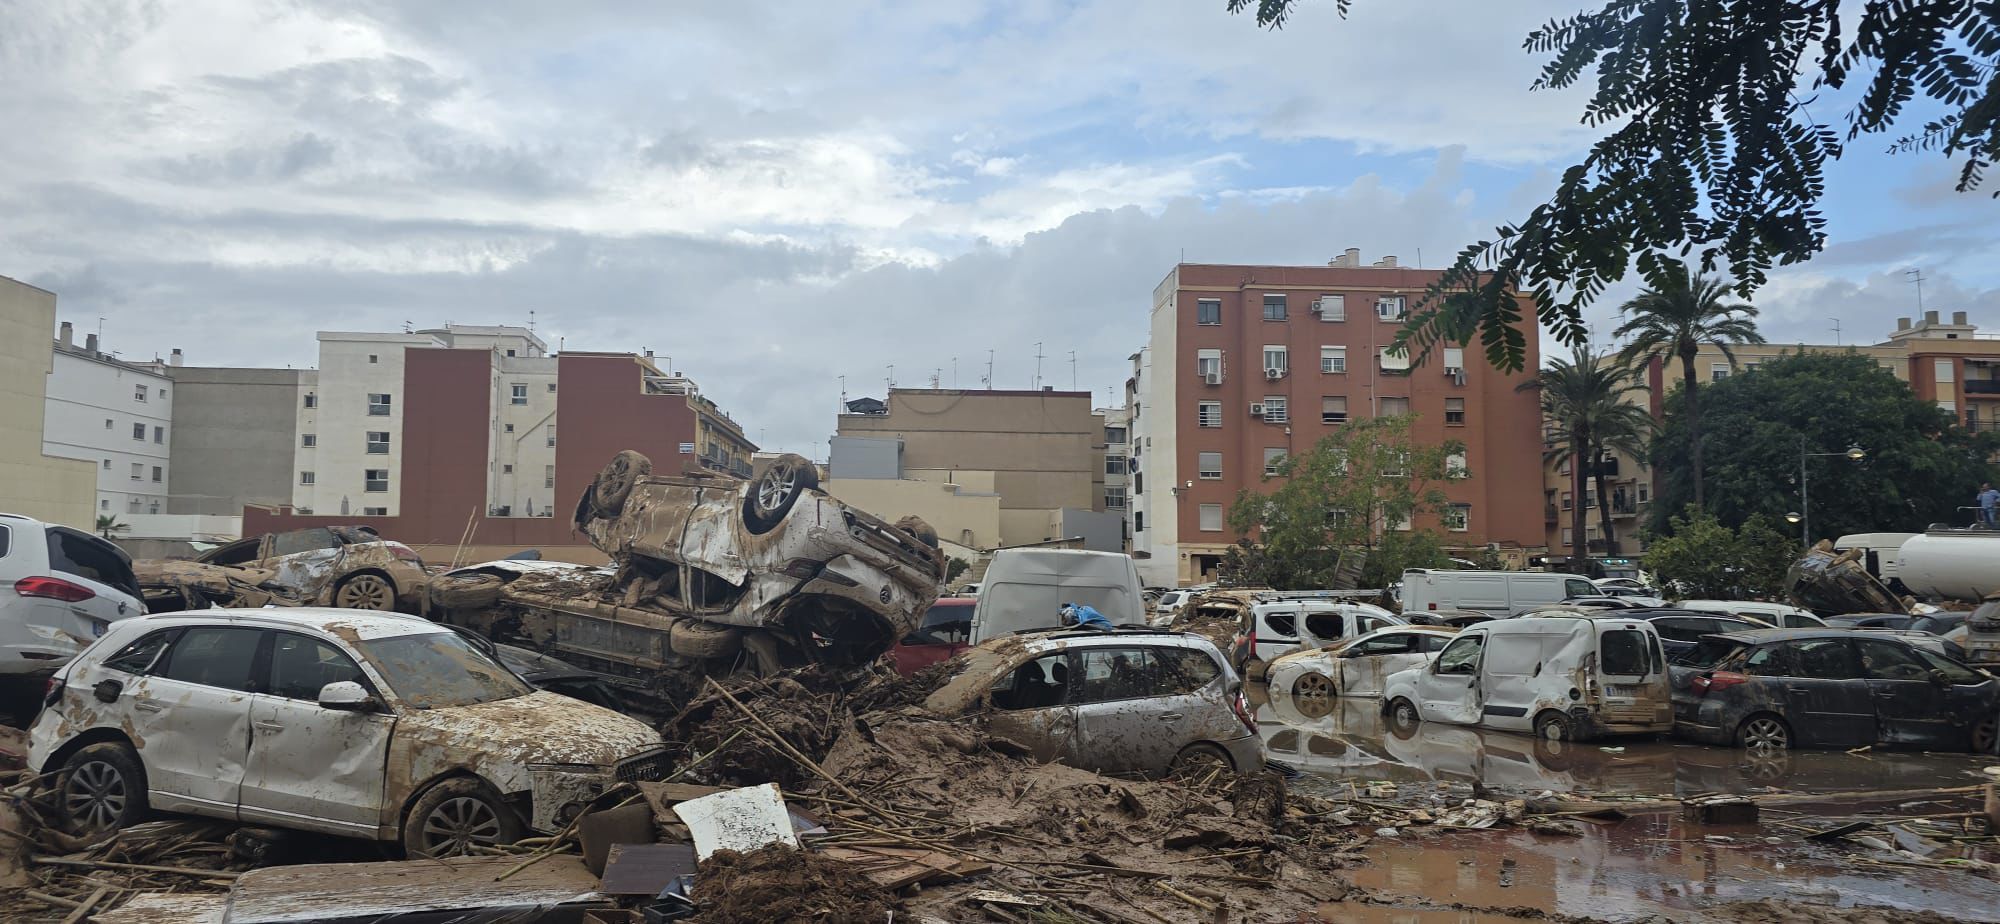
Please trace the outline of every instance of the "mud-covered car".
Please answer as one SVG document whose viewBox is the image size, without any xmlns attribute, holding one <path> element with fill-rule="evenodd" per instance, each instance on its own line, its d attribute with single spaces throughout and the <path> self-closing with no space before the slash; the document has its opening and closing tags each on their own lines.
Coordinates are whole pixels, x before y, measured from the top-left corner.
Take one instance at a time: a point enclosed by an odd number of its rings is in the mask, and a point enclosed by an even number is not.
<svg viewBox="0 0 2000 924">
<path fill-rule="evenodd" d="M 420 556 L 403 543 L 385 540 L 365 525 L 308 528 L 251 537 L 222 545 L 191 560 L 153 559 L 134 562 L 133 569 L 149 612 L 157 613 L 214 607 L 253 608 L 259 607 L 334 606 L 342 608 L 417 613 L 423 609 L 428 579 Z"/>
<path fill-rule="evenodd" d="M 1325 646 L 1284 655 L 1271 662 L 1265 677 L 1272 698 L 1295 697 L 1301 712 L 1327 714 L 1337 696 L 1381 697 L 1388 675 L 1428 663 L 1458 632 L 1452 628 L 1423 626 L 1388 626 Z"/>
<path fill-rule="evenodd" d="M 1902 614 L 1908 611 L 1904 601 L 1865 567 L 1865 549 L 1851 549 L 1845 552 L 1834 552 L 1831 542 L 1823 541 L 1807 552 L 1789 568 L 1785 580 L 1785 588 L 1794 601 L 1822 616 L 1856 613 Z"/>
</svg>

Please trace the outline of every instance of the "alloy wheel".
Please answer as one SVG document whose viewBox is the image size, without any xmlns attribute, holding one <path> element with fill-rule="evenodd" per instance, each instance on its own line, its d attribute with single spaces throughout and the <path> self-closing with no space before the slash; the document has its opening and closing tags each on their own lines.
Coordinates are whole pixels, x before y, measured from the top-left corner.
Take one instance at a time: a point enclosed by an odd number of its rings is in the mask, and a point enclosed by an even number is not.
<svg viewBox="0 0 2000 924">
<path fill-rule="evenodd" d="M 423 820 L 422 841 L 426 853 L 433 857 L 461 855 L 468 853 L 473 845 L 492 845 L 498 843 L 502 829 L 500 820 L 492 807 L 482 799 L 460 796 L 441 803 Z"/>
<path fill-rule="evenodd" d="M 115 767 L 105 761 L 91 761 L 74 767 L 62 789 L 64 807 L 69 817 L 87 831 L 96 832 L 112 829 L 125 811 L 129 794 L 123 774 Z"/>
<path fill-rule="evenodd" d="M 768 512 L 782 509 L 797 488 L 798 474 L 794 468 L 788 465 L 772 465 L 759 480 L 756 489 L 756 502 L 760 510 Z"/>
<path fill-rule="evenodd" d="M 1744 727 L 1743 735 L 1745 748 L 1763 750 L 1784 750 L 1789 748 L 1789 734 L 1783 723 L 1776 719 L 1767 716 L 1753 719 Z"/>
<path fill-rule="evenodd" d="M 386 611 L 394 608 L 394 591 L 390 584 L 382 578 L 374 575 L 364 574 L 350 579 L 342 585 L 336 595 L 336 605 L 343 608 Z"/>
</svg>

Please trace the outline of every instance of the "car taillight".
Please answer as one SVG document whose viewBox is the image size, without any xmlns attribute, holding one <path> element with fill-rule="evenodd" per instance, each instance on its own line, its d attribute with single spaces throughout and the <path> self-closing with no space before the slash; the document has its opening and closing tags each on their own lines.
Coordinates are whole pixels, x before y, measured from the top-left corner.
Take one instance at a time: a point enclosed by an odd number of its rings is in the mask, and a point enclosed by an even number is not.
<svg viewBox="0 0 2000 924">
<path fill-rule="evenodd" d="M 61 697 L 66 687 L 66 682 L 61 677 L 52 675 L 46 682 L 43 703 L 45 707 L 52 707 Z"/>
<path fill-rule="evenodd" d="M 1707 674 L 1698 675 L 1691 679 L 1690 686 L 1696 694 L 1703 695 L 1747 682 L 1749 677 L 1739 673 L 1727 671 L 1714 671 Z"/>
<path fill-rule="evenodd" d="M 1231 708 L 1237 717 L 1251 734 L 1258 733 L 1258 726 L 1250 709 L 1240 684 L 1239 684 L 1230 700 Z"/>
<path fill-rule="evenodd" d="M 86 587 L 54 577 L 37 576 L 18 579 L 14 585 L 15 592 L 21 596 L 54 599 L 73 603 L 92 599 L 95 595 L 94 591 Z"/>
<path fill-rule="evenodd" d="M 422 566 L 422 558 L 412 549 L 402 544 L 394 544 L 390 546 L 392 554 L 396 559 L 416 564 Z"/>
</svg>

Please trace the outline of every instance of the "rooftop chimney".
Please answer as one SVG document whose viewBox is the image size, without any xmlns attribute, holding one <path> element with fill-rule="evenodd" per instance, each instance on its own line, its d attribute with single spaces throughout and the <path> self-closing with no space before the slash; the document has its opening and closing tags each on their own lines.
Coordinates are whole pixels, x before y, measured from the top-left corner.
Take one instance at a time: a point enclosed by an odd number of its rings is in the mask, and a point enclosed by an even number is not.
<svg viewBox="0 0 2000 924">
<path fill-rule="evenodd" d="M 1912 319 L 1908 317 L 1899 317 L 1897 320 L 1897 329 L 1900 331 L 1906 331 L 1912 328 Z"/>
<path fill-rule="evenodd" d="M 1968 324 L 1968 313 L 1965 311 L 1955 311 L 1952 316 L 1952 325 L 1964 326 Z"/>
<path fill-rule="evenodd" d="M 1924 322 L 1928 325 L 1936 325 L 1940 323 L 1940 313 L 1936 310 L 1924 311 Z"/>
<path fill-rule="evenodd" d="M 73 323 L 68 321 L 62 321 L 59 326 L 59 341 L 62 346 L 66 348 L 73 346 Z"/>
<path fill-rule="evenodd" d="M 168 359 L 168 364 L 173 367 L 179 367 L 183 365 L 184 357 L 182 349 L 178 348 L 173 348 Z"/>
<path fill-rule="evenodd" d="M 1357 268 L 1361 266 L 1361 252 L 1359 248 L 1347 248 L 1344 253 L 1345 266 L 1353 268 Z"/>
<path fill-rule="evenodd" d="M 85 350 L 94 354 L 98 351 L 99 341 L 99 335 L 95 333 L 86 334 L 85 346 Z"/>
<path fill-rule="evenodd" d="M 1393 255 L 1386 255 L 1373 265 L 1378 268 L 1393 268 L 1397 267 L 1397 258 Z"/>
</svg>

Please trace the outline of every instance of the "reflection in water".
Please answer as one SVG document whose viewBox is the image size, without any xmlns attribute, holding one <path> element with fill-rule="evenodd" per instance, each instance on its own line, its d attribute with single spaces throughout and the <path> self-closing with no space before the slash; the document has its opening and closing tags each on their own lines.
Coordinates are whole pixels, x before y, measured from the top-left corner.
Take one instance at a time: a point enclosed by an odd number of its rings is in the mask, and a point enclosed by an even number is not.
<svg viewBox="0 0 2000 924">
<path fill-rule="evenodd" d="M 1675 796 L 1717 792 L 1742 792 L 1773 788 L 1804 793 L 1959 786 L 1988 780 L 1981 772 L 1992 758 L 1964 754 L 1824 751 L 1757 752 L 1690 744 L 1667 739 L 1621 738 L 1584 743 L 1552 742 L 1527 736 L 1427 722 L 1412 729 L 1395 729 L 1382 717 L 1378 698 L 1340 698 L 1308 715 L 1289 696 L 1259 704 L 1256 715 L 1268 758 L 1308 774 L 1300 784 L 1310 792 L 1316 783 L 1363 781 L 1476 783 L 1499 792 L 1530 794 L 1544 791 Z"/>
</svg>

